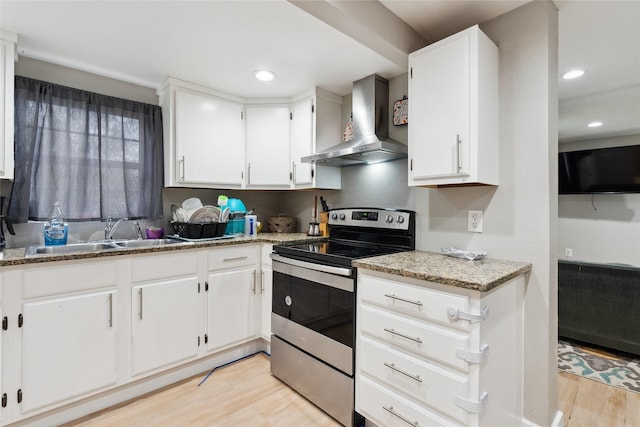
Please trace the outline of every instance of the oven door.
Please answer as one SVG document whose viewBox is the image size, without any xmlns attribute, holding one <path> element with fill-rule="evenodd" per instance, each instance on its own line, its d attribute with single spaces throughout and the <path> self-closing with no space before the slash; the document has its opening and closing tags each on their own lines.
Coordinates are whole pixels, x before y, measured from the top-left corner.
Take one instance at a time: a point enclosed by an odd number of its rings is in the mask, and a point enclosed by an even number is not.
<svg viewBox="0 0 640 427">
<path fill-rule="evenodd" d="M 342 276 L 300 266 L 300 261 L 292 260 L 296 265 L 290 264 L 288 258 L 273 256 L 273 265 L 272 332 L 280 338 L 349 375 L 353 376 L 353 355 L 355 307 L 354 278 Z M 349 271 L 351 277 L 351 269 L 341 269 Z"/>
</svg>

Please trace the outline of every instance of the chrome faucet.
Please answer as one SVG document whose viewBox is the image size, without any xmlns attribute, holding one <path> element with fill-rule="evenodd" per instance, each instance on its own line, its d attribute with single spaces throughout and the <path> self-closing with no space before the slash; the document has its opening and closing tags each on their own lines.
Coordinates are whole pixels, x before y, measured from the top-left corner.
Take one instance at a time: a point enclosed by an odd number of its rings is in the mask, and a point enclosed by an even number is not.
<svg viewBox="0 0 640 427">
<path fill-rule="evenodd" d="M 127 218 L 122 218 L 113 223 L 111 218 L 107 218 L 107 222 L 104 230 L 105 232 L 105 239 L 108 240 L 112 239 L 114 233 L 117 227 L 121 222 L 126 221 L 129 219 Z"/>
<path fill-rule="evenodd" d="M 134 226 L 136 230 L 137 235 L 137 239 L 140 240 L 144 239 L 144 235 L 143 234 L 140 226 L 138 222 L 136 220 L 134 223 Z"/>
</svg>

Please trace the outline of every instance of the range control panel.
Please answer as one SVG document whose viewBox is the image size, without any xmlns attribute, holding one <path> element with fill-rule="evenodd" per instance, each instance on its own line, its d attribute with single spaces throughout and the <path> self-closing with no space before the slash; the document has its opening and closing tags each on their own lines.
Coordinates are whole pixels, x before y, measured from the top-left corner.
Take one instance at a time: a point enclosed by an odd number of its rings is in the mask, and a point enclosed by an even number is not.
<svg viewBox="0 0 640 427">
<path fill-rule="evenodd" d="M 370 208 L 346 208 L 342 209 L 334 209 L 329 212 L 329 225 L 336 225 L 356 227 L 367 227 L 402 230 L 408 230 L 413 212 L 405 210 Z"/>
</svg>

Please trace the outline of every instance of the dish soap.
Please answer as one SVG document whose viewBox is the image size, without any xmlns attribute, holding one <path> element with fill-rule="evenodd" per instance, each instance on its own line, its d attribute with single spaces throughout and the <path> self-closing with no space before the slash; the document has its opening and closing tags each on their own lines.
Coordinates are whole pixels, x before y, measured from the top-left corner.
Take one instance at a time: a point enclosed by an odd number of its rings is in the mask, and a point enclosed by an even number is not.
<svg viewBox="0 0 640 427">
<path fill-rule="evenodd" d="M 44 224 L 44 240 L 45 246 L 60 245 L 67 245 L 68 228 L 68 224 L 64 223 L 62 210 L 58 202 L 55 201 L 50 219 Z"/>
</svg>

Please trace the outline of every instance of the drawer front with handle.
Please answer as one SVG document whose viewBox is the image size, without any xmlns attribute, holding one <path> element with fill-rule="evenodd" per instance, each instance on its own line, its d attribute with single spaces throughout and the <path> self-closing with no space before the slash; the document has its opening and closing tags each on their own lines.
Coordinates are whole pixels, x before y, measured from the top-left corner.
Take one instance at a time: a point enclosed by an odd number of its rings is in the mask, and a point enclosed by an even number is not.
<svg viewBox="0 0 640 427">
<path fill-rule="evenodd" d="M 464 313 L 469 311 L 469 300 L 466 296 L 456 295 L 411 285 L 399 283 L 375 277 L 363 276 L 359 288 L 361 302 L 382 307 L 388 310 L 421 319 L 432 321 L 465 331 L 469 331 L 469 321 L 460 317 L 452 318 L 450 313 L 452 308 L 456 312 Z"/>
<path fill-rule="evenodd" d="M 356 386 L 356 410 L 361 414 L 378 425 L 388 427 L 416 427 L 427 426 L 431 427 L 444 426 L 451 427 L 460 425 L 430 412 L 424 408 L 365 377 L 358 375 Z"/>
<path fill-rule="evenodd" d="M 466 412 L 455 404 L 455 397 L 466 397 L 469 393 L 468 377 L 435 366 L 410 356 L 400 353 L 385 345 L 380 344 L 362 336 L 358 342 L 358 351 L 365 356 L 358 359 L 358 374 L 363 373 L 394 389 L 400 393 L 429 407 L 436 412 L 441 412 L 461 423 L 466 423 Z"/>
<path fill-rule="evenodd" d="M 222 248 L 210 250 L 208 253 L 208 270 L 219 270 L 244 266 L 257 266 L 259 261 L 259 246 L 255 245 L 239 245 L 237 246 L 229 246 Z"/>
<path fill-rule="evenodd" d="M 414 353 L 419 356 L 428 358 L 446 365 L 454 367 L 466 372 L 469 366 L 468 362 L 455 356 L 458 349 L 468 349 L 469 343 L 469 337 L 467 333 L 450 330 L 427 324 L 405 319 L 399 316 L 372 307 L 362 306 L 359 310 L 359 320 L 361 335 L 372 337 L 400 349 Z"/>
</svg>

